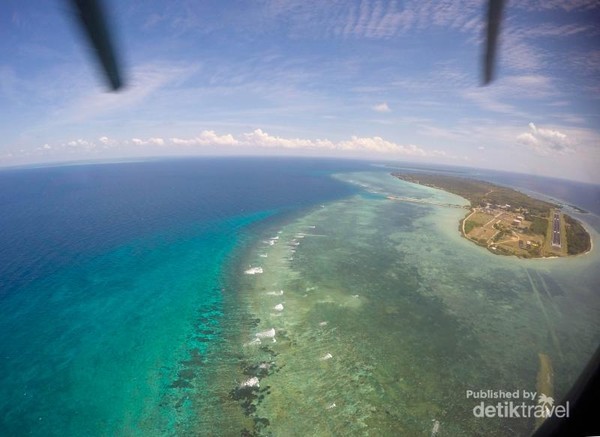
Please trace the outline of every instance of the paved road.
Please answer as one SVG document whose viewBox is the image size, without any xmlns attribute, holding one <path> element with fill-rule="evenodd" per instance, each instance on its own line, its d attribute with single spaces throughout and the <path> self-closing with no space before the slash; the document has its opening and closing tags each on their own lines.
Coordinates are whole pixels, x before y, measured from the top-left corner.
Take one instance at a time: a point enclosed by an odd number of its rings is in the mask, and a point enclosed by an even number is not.
<svg viewBox="0 0 600 437">
<path fill-rule="evenodd" d="M 560 248 L 561 246 L 560 217 L 560 213 L 554 211 L 553 222 L 553 223 L 552 246 Z"/>
</svg>

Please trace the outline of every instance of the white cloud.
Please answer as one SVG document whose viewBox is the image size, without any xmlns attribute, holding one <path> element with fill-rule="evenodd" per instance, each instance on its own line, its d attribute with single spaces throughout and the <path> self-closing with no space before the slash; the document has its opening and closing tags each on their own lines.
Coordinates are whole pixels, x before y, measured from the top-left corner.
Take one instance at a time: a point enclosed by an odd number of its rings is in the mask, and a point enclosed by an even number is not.
<svg viewBox="0 0 600 437">
<path fill-rule="evenodd" d="M 413 156 L 426 156 L 428 155 L 424 150 L 413 144 L 403 145 L 388 141 L 378 136 L 362 138 L 354 136 L 348 141 L 342 141 L 337 144 L 337 148 L 341 150 L 377 152 L 377 153 L 394 154 Z"/>
<path fill-rule="evenodd" d="M 587 74 L 591 77 L 597 78 L 600 73 L 600 50 L 594 49 L 596 50 L 587 50 L 580 52 L 573 51 L 567 54 L 568 58 L 566 61 L 573 69 L 581 73 Z"/>
<path fill-rule="evenodd" d="M 335 148 L 335 144 L 328 140 L 323 140 L 319 139 L 315 140 L 295 138 L 288 138 L 273 136 L 259 129 L 257 129 L 252 132 L 243 134 L 242 137 L 241 143 L 246 146 L 253 146 L 271 148 L 300 149 L 331 149 Z"/>
<path fill-rule="evenodd" d="M 73 140 L 66 143 L 66 146 L 69 146 L 73 148 L 77 148 L 90 149 L 95 147 L 95 143 L 82 139 L 76 139 L 78 140 Z"/>
<path fill-rule="evenodd" d="M 197 144 L 195 140 L 193 139 L 184 139 L 173 137 L 175 138 L 170 138 L 170 140 L 173 144 L 178 145 L 185 145 L 183 146 L 195 145 Z"/>
<path fill-rule="evenodd" d="M 161 146 L 165 145 L 165 140 L 161 138 L 157 137 L 152 137 L 147 139 L 133 138 L 129 141 L 134 145 L 143 146 L 150 145 Z"/>
<path fill-rule="evenodd" d="M 270 134 L 260 129 L 255 130 L 235 136 L 231 134 L 225 134 L 221 135 L 212 130 L 204 130 L 197 136 L 189 138 L 174 137 L 165 139 L 159 137 L 141 138 L 132 138 L 126 141 L 120 141 L 112 140 L 107 137 L 102 137 L 98 140 L 105 145 L 110 145 L 113 150 L 121 147 L 124 152 L 131 146 L 143 146 L 145 151 L 151 156 L 153 148 L 158 146 L 163 149 L 170 147 L 176 152 L 194 153 L 194 147 L 199 152 L 198 148 L 233 147 L 257 151 L 261 149 L 282 149 L 314 152 L 316 154 L 331 154 L 331 152 L 344 152 L 350 154 L 362 154 L 369 155 L 380 154 L 419 157 L 438 157 L 443 156 L 452 157 L 443 151 L 437 150 L 428 151 L 414 144 L 401 144 L 387 140 L 379 136 L 367 137 L 353 136 L 346 140 L 334 141 L 326 139 L 289 138 Z M 96 147 L 94 143 L 81 139 L 61 144 L 57 149 L 71 148 L 92 149 Z M 44 149 L 49 149 L 51 146 L 45 144 Z"/>
<path fill-rule="evenodd" d="M 98 93 L 95 88 L 86 87 L 82 90 L 76 89 L 79 93 L 53 114 L 54 121 L 59 124 L 70 123 L 79 123 L 86 120 L 138 106 L 167 87 L 178 83 L 191 75 L 198 70 L 197 65 L 143 64 L 132 68 L 125 88 L 118 93 Z"/>
<path fill-rule="evenodd" d="M 317 140 L 294 138 L 285 138 L 271 135 L 259 129 L 257 129 L 250 133 L 243 134 L 243 139 L 239 142 L 246 146 L 252 146 L 268 148 L 302 149 L 309 150 L 321 150 L 330 151 L 335 150 L 349 152 L 365 152 L 391 154 L 410 156 L 429 156 L 440 155 L 438 151 L 428 153 L 421 148 L 413 144 L 403 145 L 388 141 L 378 136 L 372 137 L 361 137 L 353 136 L 348 140 L 336 142 L 326 139 L 315 139 Z"/>
<path fill-rule="evenodd" d="M 387 102 L 383 102 L 373 106 L 372 109 L 377 112 L 385 113 L 387 112 L 391 112 L 391 110 L 388 105 Z"/>
<path fill-rule="evenodd" d="M 463 91 L 463 96 L 485 110 L 507 114 L 514 115 L 519 113 L 515 106 L 504 101 L 505 94 L 497 88 L 484 88 L 481 87 L 477 88 L 473 88 Z"/>
<path fill-rule="evenodd" d="M 546 69 L 549 55 L 547 50 L 538 45 L 531 44 L 525 36 L 520 32 L 510 27 L 510 22 L 506 29 L 502 34 L 502 44 L 500 48 L 499 59 L 499 68 L 502 69 L 504 65 L 513 71 L 528 73 L 540 71 Z"/>
<path fill-rule="evenodd" d="M 565 134 L 557 130 L 550 129 L 538 128 L 534 123 L 530 122 L 529 125 L 530 130 L 517 136 L 517 142 L 522 145 L 529 147 L 539 154 L 546 155 L 554 153 L 563 154 L 574 152 L 574 145 L 572 140 Z"/>
<path fill-rule="evenodd" d="M 510 115 L 520 117 L 527 117 L 527 113 L 523 112 L 518 100 L 526 98 L 536 101 L 553 97 L 554 98 L 561 95 L 561 93 L 550 77 L 539 74 L 527 74 L 525 75 L 512 75 L 502 77 L 496 81 L 492 87 L 473 87 L 465 89 L 461 93 L 464 98 L 471 101 L 481 108 L 486 110 Z"/>
<path fill-rule="evenodd" d="M 214 130 L 206 130 L 201 132 L 201 134 L 196 137 L 187 139 L 177 138 L 170 138 L 170 142 L 175 145 L 192 146 L 208 146 L 212 145 L 235 146 L 240 143 L 231 134 L 221 135 L 216 134 Z"/>
<path fill-rule="evenodd" d="M 555 23 L 543 23 L 543 24 L 536 26 L 524 28 L 522 32 L 524 36 L 533 37 L 565 37 L 583 33 L 588 34 L 594 34 L 598 31 L 593 26 L 574 23 L 559 25 Z"/>
<path fill-rule="evenodd" d="M 165 144 L 165 143 L 164 139 L 160 138 L 153 137 L 148 140 L 148 143 L 153 145 L 157 145 L 161 146 Z"/>
<path fill-rule="evenodd" d="M 538 74 L 527 74 L 521 75 L 506 76 L 499 81 L 501 86 L 512 87 L 519 90 L 519 92 L 525 91 L 528 92 L 533 91 L 537 93 L 543 92 L 547 93 L 552 87 L 552 81 L 550 77 Z"/>
<path fill-rule="evenodd" d="M 121 143 L 117 140 L 110 138 L 106 136 L 102 136 L 98 138 L 98 142 L 102 145 L 100 147 L 104 148 L 105 149 L 109 149 L 114 147 L 118 147 Z"/>
<path fill-rule="evenodd" d="M 592 10 L 598 8 L 600 5 L 597 0 L 525 0 L 520 2 L 516 2 L 515 6 L 519 6 L 531 10 L 543 11 L 544 10 L 562 10 L 568 12 L 576 10 Z"/>
<path fill-rule="evenodd" d="M 401 2 L 393 1 L 384 2 L 364 0 L 357 2 L 349 2 L 345 0 L 332 0 L 325 2 L 321 0 L 266 0 L 263 15 L 268 18 L 266 25 L 283 20 L 287 23 L 290 35 L 297 38 L 316 37 L 385 39 L 393 38 L 410 31 L 423 30 L 429 31 L 433 26 L 445 27 L 464 32 L 480 33 L 482 12 L 480 0 L 409 0 Z"/>
</svg>

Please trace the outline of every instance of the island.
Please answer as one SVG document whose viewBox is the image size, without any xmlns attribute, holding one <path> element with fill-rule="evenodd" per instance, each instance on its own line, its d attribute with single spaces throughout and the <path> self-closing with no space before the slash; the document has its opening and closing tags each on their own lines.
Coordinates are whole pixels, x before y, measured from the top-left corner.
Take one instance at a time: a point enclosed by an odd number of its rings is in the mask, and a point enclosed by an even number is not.
<svg viewBox="0 0 600 437">
<path fill-rule="evenodd" d="M 446 191 L 460 196 L 470 201 L 470 210 L 459 224 L 459 229 L 463 237 L 499 255 L 512 255 L 522 258 L 539 258 L 569 256 L 588 252 L 591 248 L 591 237 L 580 222 L 562 211 L 559 205 L 531 197 L 514 189 L 464 177 L 425 173 L 391 173 L 398 179 Z"/>
</svg>

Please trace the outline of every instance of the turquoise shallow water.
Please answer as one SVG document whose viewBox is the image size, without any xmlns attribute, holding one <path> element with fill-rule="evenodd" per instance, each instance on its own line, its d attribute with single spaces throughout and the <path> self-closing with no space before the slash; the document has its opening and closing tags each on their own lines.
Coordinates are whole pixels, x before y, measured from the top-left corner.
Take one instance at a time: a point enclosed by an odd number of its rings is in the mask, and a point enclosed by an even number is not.
<svg viewBox="0 0 600 437">
<path fill-rule="evenodd" d="M 551 392 L 543 393 L 560 401 L 600 342 L 600 300 L 597 294 L 599 252 L 567 259 L 527 260 L 497 256 L 459 236 L 458 223 L 465 214 L 465 200 L 441 191 L 399 181 L 385 173 L 356 173 L 337 176 L 365 190 L 354 196 L 327 203 L 269 231 L 245 254 L 245 264 L 239 268 L 239 297 L 230 308 L 245 307 L 258 323 L 244 327 L 237 341 L 241 366 L 229 376 L 230 388 L 237 382 L 257 384 L 251 389 L 238 389 L 240 406 L 253 421 L 261 435 L 529 435 L 535 428 L 534 418 L 476 418 L 472 410 L 479 402 L 466 396 L 467 390 L 538 391 L 541 353 L 553 365 Z M 246 266 L 261 266 L 263 274 L 242 275 Z M 420 200 L 407 202 L 388 199 L 387 194 Z M 590 228 L 595 242 L 599 234 Z"/>
<path fill-rule="evenodd" d="M 519 260 L 495 256 L 461 238 L 457 230 L 463 209 L 387 200 L 388 193 L 462 206 L 465 200 L 439 191 L 397 181 L 384 172 L 362 172 L 363 164 L 283 160 L 203 160 L 30 170 L 0 175 L 0 333 L 0 435 L 430 435 L 437 420 L 441 435 L 505 435 L 508 429 L 519 435 L 528 435 L 532 422 L 475 421 L 465 389 L 535 389 L 539 352 L 549 355 L 555 370 L 554 394 L 559 398 L 568 388 L 599 341 L 598 254 L 563 260 Z M 259 265 L 264 271 L 253 276 L 243 272 Z M 243 386 L 257 377 L 260 387 Z"/>
<path fill-rule="evenodd" d="M 218 160 L 201 160 L 16 170 L 0 173 L 0 280 L 0 358 L 0 435 L 151 435 L 188 434 L 200 418 L 191 394 L 204 393 L 210 349 L 221 347 L 223 328 L 230 326 L 223 321 L 224 269 L 234 249 L 242 243 L 252 225 L 274 215 L 352 191 L 327 177 L 329 164 L 296 161 Z M 277 184 L 284 174 L 289 184 Z"/>
<path fill-rule="evenodd" d="M 222 313 L 219 268 L 236 242 L 236 231 L 263 216 L 258 215 L 234 219 L 210 226 L 200 236 L 166 244 L 156 238 L 124 246 L 76 267 L 61 270 L 31 286 L 25 291 L 5 301 L 1 329 L 5 333 L 11 333 L 11 339 L 3 344 L 3 366 L 13 371 L 2 373 L 0 383 L 3 388 L 2 408 L 8 434 L 30 433 L 41 435 L 57 434 L 68 435 L 160 434 L 172 428 L 174 421 L 185 421 L 186 415 L 192 414 L 183 403 L 175 408 L 178 388 L 186 386 L 199 370 L 190 365 L 184 380 L 176 377 L 181 362 L 194 356 L 204 356 L 211 337 L 218 336 L 217 316 Z M 204 323 L 193 325 L 199 313 L 206 317 Z M 164 402 L 165 408 L 157 408 L 157 400 Z"/>
</svg>

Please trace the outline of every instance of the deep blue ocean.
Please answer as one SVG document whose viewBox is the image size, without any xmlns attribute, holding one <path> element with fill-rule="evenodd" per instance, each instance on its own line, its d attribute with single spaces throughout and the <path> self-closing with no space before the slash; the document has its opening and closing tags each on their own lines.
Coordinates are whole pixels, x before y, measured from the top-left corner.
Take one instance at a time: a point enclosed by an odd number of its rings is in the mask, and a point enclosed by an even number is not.
<svg viewBox="0 0 600 437">
<path fill-rule="evenodd" d="M 198 360 L 218 334 L 223 268 L 245 233 L 257 222 L 351 194 L 355 189 L 327 176 L 333 171 L 364 169 L 364 163 L 297 159 L 207 159 L 69 166 L 3 170 L 0 177 L 0 435 L 121 435 L 172 432 L 177 419 L 166 402 L 169 390 L 186 384 L 177 382 L 177 363 L 183 359 Z M 196 326 L 200 316 L 204 326 Z"/>
<path fill-rule="evenodd" d="M 169 392 L 187 386 L 179 365 L 181 361 L 198 362 L 219 336 L 225 269 L 244 240 L 252 237 L 253 227 L 298 213 L 304 209 L 353 194 L 357 188 L 330 177 L 331 173 L 376 169 L 372 164 L 350 161 L 280 158 L 203 158 L 124 163 L 9 169 L 0 172 L 0 435 L 161 435 L 173 433 L 178 422 L 186 419 L 186 402 L 171 406 Z M 553 191 L 556 181 L 528 178 L 521 186 L 597 212 L 597 186 L 582 197 L 582 184 L 564 183 Z M 518 175 L 509 181 L 507 176 L 487 175 L 498 182 L 519 185 Z"/>
</svg>

